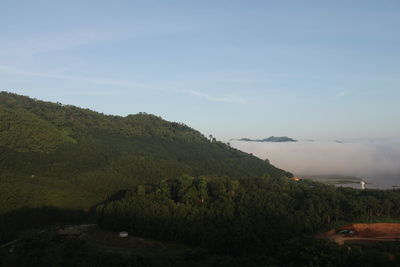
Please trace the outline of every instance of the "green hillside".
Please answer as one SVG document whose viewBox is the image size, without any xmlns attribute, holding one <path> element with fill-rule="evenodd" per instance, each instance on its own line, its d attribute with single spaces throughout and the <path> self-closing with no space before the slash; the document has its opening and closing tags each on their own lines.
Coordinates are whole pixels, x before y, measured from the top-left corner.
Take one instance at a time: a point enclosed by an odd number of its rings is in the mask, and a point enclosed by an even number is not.
<svg viewBox="0 0 400 267">
<path fill-rule="evenodd" d="M 184 174 L 193 175 L 203 175 L 215 177 L 229 177 L 233 179 L 256 177 L 265 174 L 275 177 L 287 176 L 291 175 L 251 155 L 236 150 L 221 142 L 211 141 L 195 130 L 181 123 L 169 122 L 156 116 L 144 113 L 124 117 L 107 115 L 73 106 L 47 102 L 1 91 L 0 96 L 0 212 L 10 211 L 22 207 L 30 207 L 53 206 L 61 208 L 88 209 L 93 205 L 104 200 L 121 189 L 128 189 L 143 183 L 154 183 L 164 179 L 170 179 Z"/>
<path fill-rule="evenodd" d="M 0 247 L 0 266 L 43 266 L 43 262 L 53 262 L 52 266 L 110 266 L 109 262 L 119 266 L 128 266 L 137 261 L 137 266 L 184 266 L 193 261 L 204 266 L 231 266 L 233 261 L 242 266 L 392 266 L 400 262 L 400 242 L 387 245 L 350 245 L 340 246 L 332 242 L 313 238 L 314 234 L 342 225 L 355 222 L 369 222 L 400 221 L 400 190 L 359 190 L 337 187 L 307 180 L 295 181 L 288 179 L 291 175 L 250 154 L 244 153 L 214 139 L 208 139 L 197 131 L 183 124 L 166 121 L 157 116 L 141 113 L 124 117 L 106 115 L 77 107 L 41 101 L 1 91 L 0 96 L 0 244 L 18 237 L 16 255 Z M 46 225 L 52 226 L 95 222 L 104 230 L 115 231 L 125 230 L 137 237 L 176 242 L 195 249 L 196 253 L 189 253 L 175 258 L 161 253 L 149 256 L 133 254 L 122 256 L 103 251 L 80 237 L 62 239 L 56 234 L 43 230 Z M 59 262 L 72 262 L 76 265 L 60 265 Z M 20 232 L 31 228 L 40 228 L 31 232 Z M 127 247 L 136 253 L 134 247 Z"/>
</svg>

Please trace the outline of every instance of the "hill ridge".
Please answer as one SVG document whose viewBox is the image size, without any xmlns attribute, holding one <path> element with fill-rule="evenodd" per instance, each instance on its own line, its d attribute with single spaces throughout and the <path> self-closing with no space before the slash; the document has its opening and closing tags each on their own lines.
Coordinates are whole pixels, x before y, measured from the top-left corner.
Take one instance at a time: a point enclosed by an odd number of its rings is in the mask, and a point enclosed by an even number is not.
<svg viewBox="0 0 400 267">
<path fill-rule="evenodd" d="M 5 192 L 0 192 L 0 203 L 5 203 L 1 210 L 8 210 L 25 206 L 36 206 L 45 205 L 63 208 L 88 208 L 97 203 L 105 200 L 119 190 L 130 188 L 143 183 L 152 183 L 186 174 L 196 176 L 230 177 L 232 179 L 248 178 L 266 175 L 273 177 L 292 176 L 287 172 L 283 171 L 252 155 L 240 151 L 221 142 L 208 139 L 198 131 L 182 123 L 169 122 L 155 115 L 140 113 L 124 117 L 104 114 L 70 105 L 43 101 L 7 92 L 0 92 L 0 121 L 5 122 L 0 125 L 0 178 Z"/>
</svg>

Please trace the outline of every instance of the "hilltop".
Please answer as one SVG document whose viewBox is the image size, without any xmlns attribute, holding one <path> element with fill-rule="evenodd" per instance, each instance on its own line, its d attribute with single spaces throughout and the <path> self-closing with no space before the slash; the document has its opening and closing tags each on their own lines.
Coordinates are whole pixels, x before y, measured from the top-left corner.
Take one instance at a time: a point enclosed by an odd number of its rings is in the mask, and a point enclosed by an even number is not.
<svg viewBox="0 0 400 267">
<path fill-rule="evenodd" d="M 141 113 L 124 117 L 104 114 L 74 106 L 48 102 L 6 92 L 0 92 L 0 174 L 1 180 L 0 211 L 9 211 L 23 206 L 38 207 L 45 205 L 63 208 L 78 208 L 87 209 L 96 203 L 107 199 L 117 191 L 145 183 L 154 183 L 164 179 L 170 179 L 183 174 L 199 176 L 228 177 L 235 179 L 255 177 L 266 174 L 272 177 L 291 176 L 291 174 L 275 167 L 253 156 L 230 147 L 222 142 L 210 140 L 197 131 L 182 123 L 169 122 L 157 116 L 145 113 Z"/>
<path fill-rule="evenodd" d="M 297 142 L 297 140 L 290 138 L 286 136 L 279 137 L 271 136 L 270 137 L 262 139 L 257 139 L 241 138 L 236 140 L 238 141 L 255 142 Z"/>
</svg>

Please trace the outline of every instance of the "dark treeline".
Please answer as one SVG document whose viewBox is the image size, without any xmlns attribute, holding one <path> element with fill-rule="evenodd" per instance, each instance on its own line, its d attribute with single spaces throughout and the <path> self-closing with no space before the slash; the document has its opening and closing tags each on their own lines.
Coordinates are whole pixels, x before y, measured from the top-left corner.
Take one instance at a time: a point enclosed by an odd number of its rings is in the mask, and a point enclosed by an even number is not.
<svg viewBox="0 0 400 267">
<path fill-rule="evenodd" d="M 270 253 L 276 250 L 278 244 L 300 236 L 309 235 L 343 222 L 364 222 L 394 218 L 400 218 L 400 191 L 357 190 L 345 188 L 338 188 L 308 181 L 295 182 L 285 178 L 272 178 L 266 175 L 262 178 L 234 180 L 206 177 L 193 177 L 185 175 L 175 179 L 164 180 L 155 185 L 141 185 L 121 199 L 98 207 L 98 222 L 102 227 L 116 231 L 127 230 L 134 234 L 159 239 L 181 241 L 191 245 L 207 247 L 213 251 L 236 255 L 244 253 Z"/>
</svg>

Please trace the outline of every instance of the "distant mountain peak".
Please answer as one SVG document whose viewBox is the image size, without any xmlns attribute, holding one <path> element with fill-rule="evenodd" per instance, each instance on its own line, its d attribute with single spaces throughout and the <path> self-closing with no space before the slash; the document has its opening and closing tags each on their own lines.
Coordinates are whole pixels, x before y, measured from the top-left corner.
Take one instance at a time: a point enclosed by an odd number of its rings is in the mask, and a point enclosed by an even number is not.
<svg viewBox="0 0 400 267">
<path fill-rule="evenodd" d="M 297 142 L 297 140 L 290 138 L 286 136 L 279 137 L 271 136 L 270 137 L 262 139 L 251 139 L 247 138 L 235 139 L 239 141 L 252 142 Z"/>
</svg>

